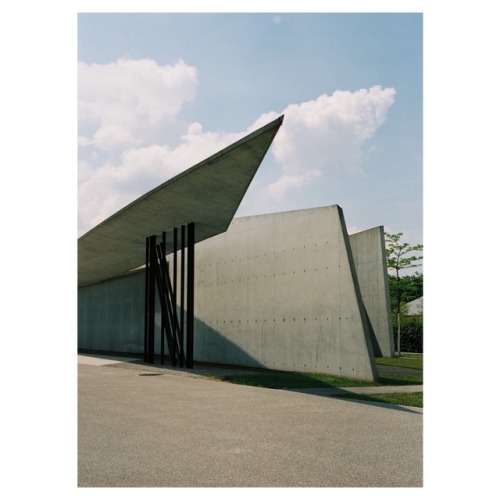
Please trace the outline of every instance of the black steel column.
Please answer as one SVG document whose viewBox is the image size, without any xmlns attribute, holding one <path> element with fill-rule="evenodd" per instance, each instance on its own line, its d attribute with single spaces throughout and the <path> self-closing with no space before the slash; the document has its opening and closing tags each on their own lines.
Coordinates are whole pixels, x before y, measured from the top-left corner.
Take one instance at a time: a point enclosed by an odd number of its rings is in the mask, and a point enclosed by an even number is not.
<svg viewBox="0 0 500 500">
<path fill-rule="evenodd" d="M 181 229 L 181 265 L 180 288 L 180 330 L 179 335 L 182 354 L 182 366 L 184 366 L 185 350 L 184 333 L 185 329 L 184 322 L 185 289 L 185 257 L 186 235 L 186 226 L 182 224 Z"/>
<path fill-rule="evenodd" d="M 176 226 L 173 230 L 173 296 L 174 304 L 176 304 L 177 290 L 177 267 L 178 261 L 177 263 L 178 235 L 178 229 Z"/>
<path fill-rule="evenodd" d="M 155 292 L 155 275 L 153 267 L 156 263 L 156 236 L 152 235 L 149 239 L 149 256 L 150 272 L 148 282 L 149 282 L 148 295 L 149 306 L 148 311 L 149 318 L 148 329 L 148 348 L 147 363 L 154 363 L 154 348 L 155 326 L 155 302 L 156 297 Z"/>
<path fill-rule="evenodd" d="M 176 226 L 173 230 L 173 286 L 172 284 L 173 291 L 173 295 L 172 299 L 174 311 L 176 318 L 178 318 L 177 313 L 178 281 L 178 245 L 179 241 L 178 234 L 178 229 Z M 181 321 L 177 323 L 179 327 L 177 332 L 179 345 L 179 358 L 180 366 L 184 367 L 185 356 L 185 352 L 183 342 Z"/>
<path fill-rule="evenodd" d="M 166 259 L 167 235 L 165 230 L 162 234 L 162 241 L 157 246 L 155 234 L 146 238 L 145 295 L 144 324 L 144 362 L 154 364 L 156 291 L 157 286 L 160 300 L 161 316 L 160 363 L 164 365 L 165 351 L 165 339 L 167 340 L 170 357 L 174 367 L 178 358 L 181 367 L 193 368 L 194 336 L 194 304 L 195 244 L 195 224 L 191 223 L 181 226 L 180 245 L 179 249 L 178 227 L 173 229 L 173 281 L 170 280 L 170 266 Z M 179 300 L 180 319 L 177 315 L 177 300 Z M 178 260 L 178 250 L 181 250 L 180 263 L 180 270 Z"/>
<path fill-rule="evenodd" d="M 144 320 L 144 362 L 147 362 L 148 356 L 148 343 L 149 321 L 149 285 L 150 263 L 149 259 L 150 255 L 149 244 L 150 244 L 149 237 L 146 237 L 145 246 L 146 250 L 145 255 L 145 289 Z"/>
<path fill-rule="evenodd" d="M 170 281 L 169 277 L 168 264 L 166 257 L 163 251 L 162 245 L 157 245 L 157 260 L 155 269 L 161 308 L 162 322 L 162 333 L 166 338 L 172 364 L 175 366 L 176 362 L 176 354 L 177 350 L 176 343 L 176 333 L 175 316 L 172 308 L 171 301 Z"/>
<path fill-rule="evenodd" d="M 164 336 L 166 319 L 164 316 L 164 308 L 162 308 L 161 321 L 161 334 L 160 357 L 160 364 L 162 365 L 164 364 L 165 346 L 165 334 Z M 161 243 L 164 256 L 166 253 L 166 233 L 164 230 L 162 233 L 162 243 Z"/>
<path fill-rule="evenodd" d="M 186 337 L 186 364 L 187 368 L 193 368 L 194 327 L 194 257 L 195 235 L 195 224 L 192 222 L 188 224 L 187 239 L 187 286 Z"/>
</svg>

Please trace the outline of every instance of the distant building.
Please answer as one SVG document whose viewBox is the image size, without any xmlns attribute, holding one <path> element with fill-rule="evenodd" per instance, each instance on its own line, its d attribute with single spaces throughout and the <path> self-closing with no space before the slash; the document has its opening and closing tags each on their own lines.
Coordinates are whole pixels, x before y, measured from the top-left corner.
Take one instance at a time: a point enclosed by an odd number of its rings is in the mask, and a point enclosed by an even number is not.
<svg viewBox="0 0 500 500">
<path fill-rule="evenodd" d="M 414 300 L 407 303 L 406 306 L 407 310 L 406 314 L 411 316 L 422 315 L 423 313 L 423 295 L 422 297 L 415 299 Z"/>
</svg>

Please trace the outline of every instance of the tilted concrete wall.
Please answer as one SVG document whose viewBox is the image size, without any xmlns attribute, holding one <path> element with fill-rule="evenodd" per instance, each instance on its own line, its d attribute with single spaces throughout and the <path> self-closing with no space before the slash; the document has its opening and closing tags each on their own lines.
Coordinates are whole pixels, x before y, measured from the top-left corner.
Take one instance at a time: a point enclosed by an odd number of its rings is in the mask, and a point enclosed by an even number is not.
<svg viewBox="0 0 500 500">
<path fill-rule="evenodd" d="M 391 357 L 395 356 L 389 293 L 384 231 L 383 225 L 375 228 L 350 235 L 351 247 L 363 300 L 369 321 L 369 325 L 373 334 L 372 340 L 375 356 Z"/>
<path fill-rule="evenodd" d="M 342 212 L 338 205 L 324 208 L 288 212 L 235 219 L 226 233 L 196 245 L 195 332 L 195 360 L 307 372 L 320 372 L 369 380 L 375 380 L 377 375 L 369 332 Z"/>
</svg>

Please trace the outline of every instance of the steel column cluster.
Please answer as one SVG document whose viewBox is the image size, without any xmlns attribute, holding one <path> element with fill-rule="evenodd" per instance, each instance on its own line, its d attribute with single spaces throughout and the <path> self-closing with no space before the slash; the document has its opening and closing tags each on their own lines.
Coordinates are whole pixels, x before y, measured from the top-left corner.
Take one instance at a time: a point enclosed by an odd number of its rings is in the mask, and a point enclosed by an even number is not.
<svg viewBox="0 0 500 500">
<path fill-rule="evenodd" d="M 153 235 L 146 238 L 145 297 L 144 346 L 144 362 L 149 363 L 154 363 L 155 355 L 155 319 L 156 297 L 159 297 L 161 317 L 160 363 L 165 364 L 165 340 L 167 344 L 170 361 L 174 367 L 178 364 L 182 367 L 193 368 L 194 326 L 194 260 L 195 224 L 192 222 L 172 229 L 172 255 L 171 262 L 167 262 L 167 231 L 162 233 L 161 242 L 157 243 L 157 236 Z M 180 252 L 180 264 L 177 256 Z M 179 228 L 181 240 L 179 244 Z"/>
</svg>

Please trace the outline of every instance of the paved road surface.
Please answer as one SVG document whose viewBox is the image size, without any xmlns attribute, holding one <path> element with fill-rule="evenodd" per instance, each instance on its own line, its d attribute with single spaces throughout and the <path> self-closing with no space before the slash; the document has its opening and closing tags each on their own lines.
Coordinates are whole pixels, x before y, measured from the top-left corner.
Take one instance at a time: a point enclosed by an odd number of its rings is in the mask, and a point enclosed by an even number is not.
<svg viewBox="0 0 500 500">
<path fill-rule="evenodd" d="M 80 357 L 79 361 L 78 456 L 78 486 L 84 487 L 421 487 L 423 482 L 422 413 L 421 409 L 338 399 L 297 392 L 236 385 L 214 380 L 199 373 L 164 370 L 121 362 Z"/>
</svg>

